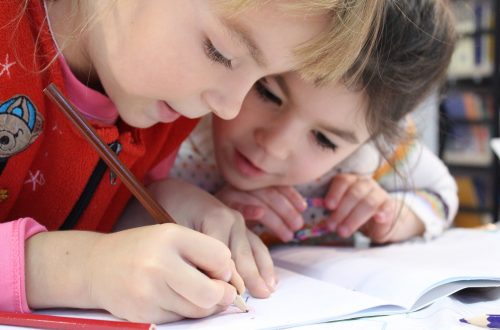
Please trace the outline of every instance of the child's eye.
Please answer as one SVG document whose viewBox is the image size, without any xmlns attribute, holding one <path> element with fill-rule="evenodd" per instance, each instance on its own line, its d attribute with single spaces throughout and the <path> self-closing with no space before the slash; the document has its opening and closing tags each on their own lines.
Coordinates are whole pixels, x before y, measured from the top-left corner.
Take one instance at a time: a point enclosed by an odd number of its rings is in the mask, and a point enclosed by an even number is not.
<svg viewBox="0 0 500 330">
<path fill-rule="evenodd" d="M 283 102 L 282 101 L 279 97 L 272 93 L 261 81 L 257 81 L 255 84 L 255 88 L 257 92 L 257 93 L 263 101 L 267 102 L 271 102 L 276 104 L 279 106 L 281 106 Z"/>
<path fill-rule="evenodd" d="M 217 50 L 209 39 L 205 39 L 204 44 L 204 46 L 205 52 L 208 58 L 214 62 L 219 63 L 223 65 L 228 69 L 232 69 L 232 64 L 231 60 L 228 59 Z"/>
<path fill-rule="evenodd" d="M 314 131 L 312 132 L 316 143 L 322 148 L 334 151 L 337 149 L 337 145 L 332 142 L 322 133 L 318 131 Z"/>
</svg>

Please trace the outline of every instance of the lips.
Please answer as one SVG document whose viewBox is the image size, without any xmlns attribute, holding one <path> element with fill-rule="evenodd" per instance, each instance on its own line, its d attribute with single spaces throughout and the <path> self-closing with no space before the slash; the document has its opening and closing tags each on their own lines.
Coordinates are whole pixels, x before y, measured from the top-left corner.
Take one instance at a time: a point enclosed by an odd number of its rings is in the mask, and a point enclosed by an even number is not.
<svg viewBox="0 0 500 330">
<path fill-rule="evenodd" d="M 256 166 L 247 158 L 241 153 L 239 151 L 235 150 L 234 160 L 235 164 L 235 166 L 240 173 L 246 176 L 251 177 L 255 177 L 260 176 L 265 174 L 267 173 L 260 168 Z"/>
<path fill-rule="evenodd" d="M 162 101 L 158 101 L 157 104 L 158 113 L 159 119 L 160 121 L 165 123 L 172 122 L 179 118 L 181 115 L 176 111 L 172 108 L 166 102 Z"/>
</svg>

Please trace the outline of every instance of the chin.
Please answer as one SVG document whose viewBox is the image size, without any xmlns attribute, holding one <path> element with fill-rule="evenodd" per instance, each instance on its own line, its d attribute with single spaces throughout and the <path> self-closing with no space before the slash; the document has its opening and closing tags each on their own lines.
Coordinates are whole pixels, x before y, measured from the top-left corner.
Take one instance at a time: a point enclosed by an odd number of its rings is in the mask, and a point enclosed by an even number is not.
<svg viewBox="0 0 500 330">
<path fill-rule="evenodd" d="M 122 120 L 128 125 L 137 128 L 148 128 L 156 124 L 157 122 L 150 120 L 147 118 L 136 118 L 138 117 L 130 118 L 125 117 L 127 116 L 121 117 L 120 115 L 121 120 Z"/>
<path fill-rule="evenodd" d="M 239 190 L 243 191 L 247 191 L 259 189 L 267 187 L 271 186 L 270 185 L 263 183 L 259 182 L 258 180 L 252 179 L 248 179 L 238 176 L 224 175 L 225 179 L 227 183 Z"/>
</svg>

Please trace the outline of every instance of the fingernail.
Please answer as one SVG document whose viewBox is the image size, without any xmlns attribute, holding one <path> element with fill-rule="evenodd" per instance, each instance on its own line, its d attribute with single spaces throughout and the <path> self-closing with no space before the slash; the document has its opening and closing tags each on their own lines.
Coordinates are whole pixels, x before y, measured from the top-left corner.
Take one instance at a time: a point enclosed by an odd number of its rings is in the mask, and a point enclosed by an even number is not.
<svg viewBox="0 0 500 330">
<path fill-rule="evenodd" d="M 306 200 L 304 199 L 302 199 L 300 203 L 300 205 L 301 211 L 305 211 L 303 210 L 307 209 L 308 205 Z"/>
<path fill-rule="evenodd" d="M 291 229 L 295 230 L 298 230 L 302 228 L 303 224 L 303 220 L 301 216 L 299 216 L 295 219 L 294 218 L 293 224 L 293 228 Z"/>
<path fill-rule="evenodd" d="M 341 237 L 345 237 L 348 236 L 348 229 L 346 227 L 342 226 L 340 226 L 337 231 L 337 232 Z"/>
<path fill-rule="evenodd" d="M 331 198 L 325 201 L 326 207 L 329 209 L 335 209 L 337 205 L 337 201 L 335 199 Z"/>
<path fill-rule="evenodd" d="M 266 279 L 266 283 L 268 287 L 270 290 L 270 291 L 274 292 L 276 288 L 276 282 L 274 277 L 273 277 Z"/>
<path fill-rule="evenodd" d="M 283 239 L 284 242 L 288 242 L 292 240 L 294 237 L 294 233 L 292 232 L 287 232 L 283 238 Z"/>
<path fill-rule="evenodd" d="M 233 271 L 229 270 L 225 272 L 222 277 L 223 277 L 223 281 L 228 282 L 231 280 L 232 276 L 232 272 Z"/>
<path fill-rule="evenodd" d="M 380 212 L 378 213 L 377 214 L 377 218 L 378 222 L 382 223 L 385 222 L 386 218 L 386 214 L 384 212 Z"/>
<path fill-rule="evenodd" d="M 328 222 L 327 225 L 328 229 L 333 232 L 336 229 L 337 225 L 335 222 Z"/>
</svg>

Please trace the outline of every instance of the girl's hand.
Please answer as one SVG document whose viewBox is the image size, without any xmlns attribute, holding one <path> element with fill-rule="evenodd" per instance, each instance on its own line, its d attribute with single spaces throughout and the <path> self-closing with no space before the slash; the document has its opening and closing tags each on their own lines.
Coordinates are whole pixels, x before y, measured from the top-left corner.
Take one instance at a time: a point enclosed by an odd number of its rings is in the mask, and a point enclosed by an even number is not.
<svg viewBox="0 0 500 330">
<path fill-rule="evenodd" d="M 173 224 L 163 224 L 132 229 L 103 236 L 93 250 L 89 260 L 90 293 L 97 306 L 105 309 L 117 316 L 132 320 L 160 323 L 177 320 L 185 317 L 190 318 L 204 317 L 224 310 L 232 303 L 237 293 L 235 288 L 244 289 L 243 281 L 237 273 L 228 248 L 218 241 L 195 231 Z M 237 285 L 230 285 L 229 280 Z"/>
<path fill-rule="evenodd" d="M 33 308 L 68 307 L 105 309 L 118 317 L 133 321 L 159 323 L 174 321 L 183 318 L 200 318 L 222 311 L 232 303 L 237 293 L 235 287 L 242 290 L 243 282 L 236 272 L 229 249 L 219 241 L 190 229 L 174 224 L 164 224 L 137 228 L 110 234 L 76 231 L 48 232 L 35 235 L 28 240 L 26 246 L 26 287 L 29 306 Z"/>
<path fill-rule="evenodd" d="M 329 189 L 325 198 L 325 205 L 332 212 L 327 220 L 327 226 L 332 231 L 336 231 L 339 236 L 344 237 L 350 237 L 355 231 L 365 227 L 368 222 L 372 222 L 370 225 L 370 230 L 363 230 L 368 234 L 373 233 L 371 238 L 377 241 L 383 241 L 389 233 L 394 225 L 396 218 L 396 210 L 390 196 L 376 181 L 369 177 L 353 174 L 338 174 L 332 179 Z"/>
<path fill-rule="evenodd" d="M 246 227 L 244 219 L 240 213 L 229 208 L 212 195 L 191 184 L 178 180 L 170 180 L 154 183 L 150 187 L 157 199 L 173 217 L 178 223 L 206 234 L 215 238 L 227 245 L 230 249 L 238 271 L 249 291 L 255 297 L 264 298 L 269 296 L 274 289 L 276 282 L 273 263 L 268 250 L 261 240 Z"/>
<path fill-rule="evenodd" d="M 424 225 L 422 220 L 416 216 L 414 212 L 405 205 L 401 200 L 391 199 L 389 209 L 392 210 L 393 216 L 392 218 L 376 215 L 373 220 L 365 224 L 360 230 L 375 243 L 399 242 L 417 236 L 421 236 L 425 229 Z"/>
<path fill-rule="evenodd" d="M 393 199 L 376 181 L 368 177 L 352 174 L 339 174 L 333 178 L 325 200 L 326 207 L 331 210 L 331 214 L 327 220 L 327 226 L 332 231 L 336 231 L 340 237 L 350 237 L 355 231 L 359 230 L 369 237 L 373 242 L 380 243 L 400 241 L 423 233 L 423 224 L 412 211 L 402 204 L 402 201 Z"/>
<path fill-rule="evenodd" d="M 248 222 L 257 222 L 263 225 L 269 229 L 279 238 L 285 242 L 289 241 L 293 238 L 294 232 L 302 228 L 304 221 L 301 214 L 307 206 L 303 198 L 293 187 L 285 186 L 270 187 L 251 191 L 241 191 L 231 186 L 227 185 L 222 189 L 216 195 L 220 200 L 230 207 L 239 211 Z"/>
</svg>

